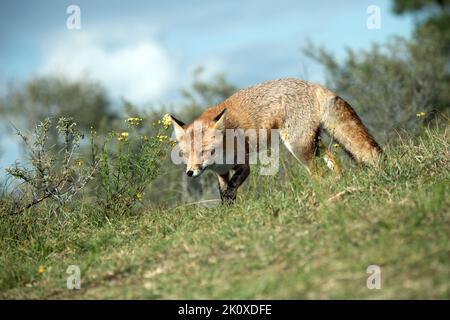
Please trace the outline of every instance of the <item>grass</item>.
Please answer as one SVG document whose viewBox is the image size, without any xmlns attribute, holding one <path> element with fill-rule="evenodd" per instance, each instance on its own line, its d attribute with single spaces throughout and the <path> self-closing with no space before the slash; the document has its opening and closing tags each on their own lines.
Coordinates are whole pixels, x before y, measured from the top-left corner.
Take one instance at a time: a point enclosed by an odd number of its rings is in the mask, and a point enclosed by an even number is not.
<svg viewBox="0 0 450 320">
<path fill-rule="evenodd" d="M 344 167 L 342 178 L 329 175 L 310 180 L 292 158 L 284 160 L 281 172 L 278 176 L 258 176 L 256 169 L 238 196 L 237 205 L 206 208 L 190 205 L 175 205 L 171 208 L 147 207 L 137 213 L 128 215 L 108 215 L 100 211 L 86 200 L 80 199 L 68 209 L 65 219 L 49 215 L 44 205 L 14 216 L 2 215 L 0 226 L 0 298 L 17 299 L 130 299 L 210 299 L 312 299 L 389 299 L 450 298 L 449 224 L 450 220 L 449 164 L 450 158 L 448 130 L 428 130 L 419 138 L 403 137 L 385 147 L 386 157 L 381 169 Z M 66 270 L 69 265 L 79 265 L 81 269 L 81 290 L 66 290 Z M 368 290 L 366 268 L 373 264 L 381 266 L 381 290 Z M 44 266 L 46 271 L 39 273 L 39 266 Z"/>
</svg>

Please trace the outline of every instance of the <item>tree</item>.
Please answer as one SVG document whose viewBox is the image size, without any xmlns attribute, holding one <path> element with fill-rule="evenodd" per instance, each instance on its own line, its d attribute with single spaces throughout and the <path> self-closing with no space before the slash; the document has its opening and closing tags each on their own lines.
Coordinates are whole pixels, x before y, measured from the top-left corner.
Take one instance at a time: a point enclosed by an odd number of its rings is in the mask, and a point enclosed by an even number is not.
<svg viewBox="0 0 450 320">
<path fill-rule="evenodd" d="M 420 18 L 416 26 L 414 36 L 419 40 L 432 39 L 438 45 L 439 45 L 442 52 L 448 56 L 450 53 L 450 0 L 393 0 L 393 11 L 397 14 L 416 14 Z"/>
<path fill-rule="evenodd" d="M 418 47 L 428 46 L 435 48 L 433 55 L 429 54 L 429 59 L 433 60 L 437 60 L 441 59 L 441 63 L 439 73 L 444 75 L 441 79 L 441 93 L 436 102 L 442 109 L 447 109 L 450 102 L 450 95 L 448 91 L 450 84 L 450 71 L 449 67 L 450 57 L 450 0 L 393 0 L 393 9 L 396 14 L 417 14 L 421 17 L 416 25 L 414 33 L 414 39 Z"/>
<path fill-rule="evenodd" d="M 105 91 L 99 84 L 90 81 L 84 82 L 75 82 L 62 78 L 49 76 L 35 78 L 20 86 L 10 87 L 5 97 L 0 100 L 0 114 L 4 117 L 20 127 L 31 131 L 35 124 L 49 117 L 57 119 L 61 117 L 72 118 L 77 124 L 81 132 L 88 132 L 91 126 L 98 128 L 105 122 L 112 119 L 116 116 L 112 110 Z M 50 133 L 54 140 L 56 135 Z"/>
<path fill-rule="evenodd" d="M 430 121 L 437 114 L 447 111 L 450 103 L 450 94 L 448 89 L 450 85 L 448 41 L 442 39 L 449 39 L 448 27 L 450 19 L 444 19 L 448 14 L 448 1 L 403 1 L 394 1 L 394 8 L 398 13 L 424 10 L 426 14 L 424 19 L 418 22 L 412 39 L 396 37 L 383 44 L 374 44 L 370 49 L 358 51 L 348 48 L 344 59 L 338 60 L 326 48 L 318 48 L 309 43 L 304 50 L 307 55 L 321 64 L 325 69 L 327 85 L 340 95 L 347 99 L 373 131 L 378 139 L 383 140 L 396 132 L 392 129 L 406 128 L 411 130 L 418 127 L 417 114 L 427 113 L 426 121 Z"/>
<path fill-rule="evenodd" d="M 408 12 L 415 12 L 427 10 L 433 10 L 438 9 L 442 11 L 447 10 L 450 4 L 450 0 L 394 0 L 393 11 L 398 14 L 402 14 Z"/>
</svg>

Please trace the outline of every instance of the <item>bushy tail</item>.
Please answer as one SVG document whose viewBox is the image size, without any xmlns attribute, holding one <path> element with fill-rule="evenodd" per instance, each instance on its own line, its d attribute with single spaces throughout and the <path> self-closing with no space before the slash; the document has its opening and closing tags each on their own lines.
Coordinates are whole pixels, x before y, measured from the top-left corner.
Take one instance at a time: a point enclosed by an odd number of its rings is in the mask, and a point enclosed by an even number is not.
<svg viewBox="0 0 450 320">
<path fill-rule="evenodd" d="M 381 155 L 381 148 L 363 124 L 360 118 L 347 102 L 340 97 L 336 96 L 332 101 L 328 101 L 329 103 L 321 108 L 321 124 L 333 138 L 334 138 L 350 153 L 357 162 L 361 162 L 366 164 L 377 165 Z"/>
</svg>

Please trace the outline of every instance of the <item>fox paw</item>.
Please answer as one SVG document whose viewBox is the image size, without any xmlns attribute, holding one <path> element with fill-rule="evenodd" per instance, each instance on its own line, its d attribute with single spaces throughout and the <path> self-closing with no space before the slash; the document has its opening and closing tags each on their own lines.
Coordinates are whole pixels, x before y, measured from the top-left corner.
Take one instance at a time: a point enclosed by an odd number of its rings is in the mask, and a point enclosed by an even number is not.
<svg viewBox="0 0 450 320">
<path fill-rule="evenodd" d="M 236 190 L 234 189 L 229 188 L 223 192 L 222 197 L 222 202 L 225 204 L 231 204 L 235 202 L 236 196 Z"/>
</svg>

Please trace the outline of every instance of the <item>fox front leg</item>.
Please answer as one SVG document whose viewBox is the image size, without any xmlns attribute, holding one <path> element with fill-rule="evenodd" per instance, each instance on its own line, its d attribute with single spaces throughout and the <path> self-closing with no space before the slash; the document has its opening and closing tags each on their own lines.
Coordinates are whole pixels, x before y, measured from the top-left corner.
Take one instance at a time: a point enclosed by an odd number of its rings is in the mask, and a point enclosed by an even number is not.
<svg viewBox="0 0 450 320">
<path fill-rule="evenodd" d="M 229 179 L 229 172 L 224 173 L 226 174 L 217 174 L 218 180 L 219 190 L 222 202 L 225 202 L 224 195 L 228 187 Z"/>
<path fill-rule="evenodd" d="M 235 201 L 236 197 L 236 193 L 238 188 L 246 179 L 250 173 L 250 166 L 248 165 L 239 165 L 234 168 L 235 172 L 230 180 L 228 181 L 227 186 L 223 193 L 221 193 L 222 197 L 222 201 L 225 203 L 231 203 Z"/>
</svg>

